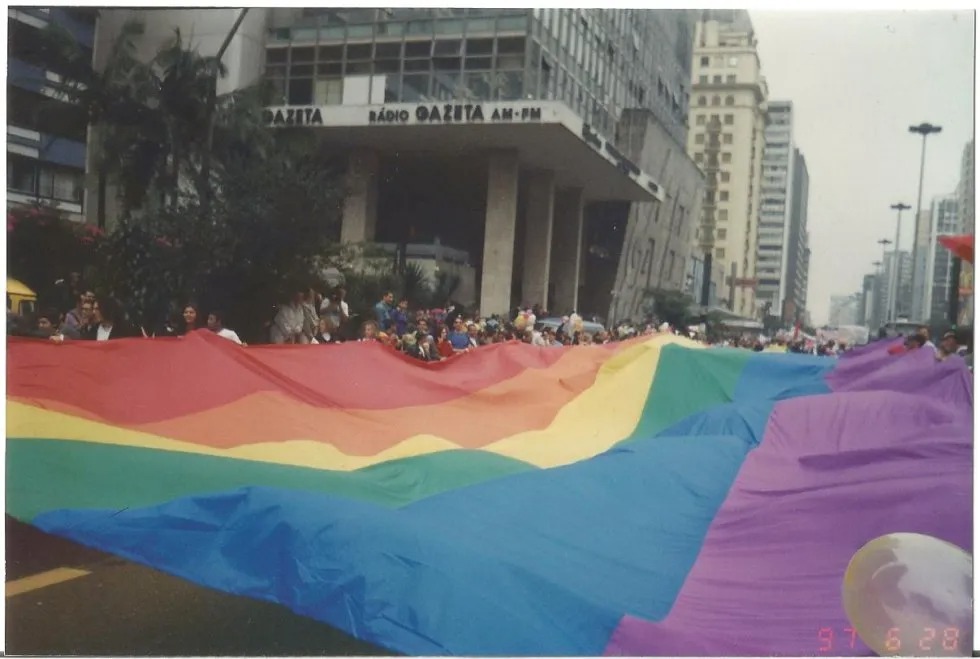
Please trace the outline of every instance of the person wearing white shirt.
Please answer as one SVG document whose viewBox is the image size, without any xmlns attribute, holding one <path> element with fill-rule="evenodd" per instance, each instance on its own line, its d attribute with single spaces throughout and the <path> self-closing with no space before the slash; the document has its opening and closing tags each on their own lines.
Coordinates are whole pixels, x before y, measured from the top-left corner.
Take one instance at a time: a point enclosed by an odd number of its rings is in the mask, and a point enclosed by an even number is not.
<svg viewBox="0 0 980 659">
<path fill-rule="evenodd" d="M 208 329 L 215 333 L 219 337 L 230 340 L 239 345 L 244 345 L 237 333 L 224 327 L 224 314 L 220 311 L 213 311 L 208 314 L 207 325 Z"/>
<path fill-rule="evenodd" d="M 282 306 L 275 317 L 271 332 L 272 342 L 278 344 L 309 344 L 309 339 L 304 333 L 304 328 L 306 324 L 306 313 L 304 309 L 304 301 L 305 293 L 301 290 L 294 293 L 289 304 Z"/>
</svg>

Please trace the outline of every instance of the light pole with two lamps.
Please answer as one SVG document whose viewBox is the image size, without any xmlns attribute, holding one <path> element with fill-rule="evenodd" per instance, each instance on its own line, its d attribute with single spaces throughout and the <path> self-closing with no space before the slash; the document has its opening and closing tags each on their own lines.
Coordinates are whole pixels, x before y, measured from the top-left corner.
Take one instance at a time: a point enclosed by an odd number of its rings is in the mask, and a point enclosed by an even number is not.
<svg viewBox="0 0 980 659">
<path fill-rule="evenodd" d="M 913 237 L 912 254 L 912 293 L 914 305 L 920 316 L 924 314 L 925 310 L 921 309 L 924 293 L 925 280 L 928 275 L 924 268 L 921 277 L 919 272 L 918 249 L 919 227 L 922 201 L 926 144 L 929 135 L 941 132 L 943 127 L 923 122 L 918 125 L 909 127 L 909 132 L 921 135 L 922 139 L 920 162 L 920 170 L 915 218 L 914 217 L 915 232 Z M 920 287 L 924 288 L 921 292 Z"/>
</svg>

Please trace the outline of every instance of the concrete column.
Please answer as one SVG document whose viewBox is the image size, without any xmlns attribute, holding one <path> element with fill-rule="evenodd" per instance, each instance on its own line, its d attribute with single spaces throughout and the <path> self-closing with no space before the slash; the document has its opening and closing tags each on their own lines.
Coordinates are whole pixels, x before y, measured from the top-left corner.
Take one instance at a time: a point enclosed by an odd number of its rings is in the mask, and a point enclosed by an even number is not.
<svg viewBox="0 0 980 659">
<path fill-rule="evenodd" d="M 532 305 L 538 303 L 547 310 L 551 254 L 554 201 L 554 172 L 539 172 L 531 175 L 528 182 L 526 218 L 526 230 L 522 290 L 522 300 Z"/>
<path fill-rule="evenodd" d="M 361 243 L 374 241 L 377 219 L 379 166 L 379 158 L 376 152 L 368 150 L 357 150 L 350 154 L 347 177 L 347 195 L 343 207 L 341 234 L 341 243 Z"/>
<path fill-rule="evenodd" d="M 481 316 L 489 316 L 495 314 L 507 315 L 510 309 L 518 191 L 519 164 L 516 152 L 498 152 L 489 157 L 485 236 L 484 242 L 480 307 Z"/>
<path fill-rule="evenodd" d="M 584 218 L 584 200 L 582 188 L 575 188 L 557 192 L 555 203 L 555 224 L 553 232 L 551 267 L 551 279 L 554 283 L 554 300 L 550 301 L 554 315 L 563 315 L 577 310 L 582 256 L 582 245 Z"/>
</svg>

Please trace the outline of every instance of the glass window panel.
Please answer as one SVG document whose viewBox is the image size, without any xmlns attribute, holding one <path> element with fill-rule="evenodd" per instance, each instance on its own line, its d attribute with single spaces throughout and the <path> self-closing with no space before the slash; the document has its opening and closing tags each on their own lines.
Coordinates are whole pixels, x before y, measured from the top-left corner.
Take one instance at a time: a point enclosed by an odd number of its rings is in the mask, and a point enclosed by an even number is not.
<svg viewBox="0 0 980 659">
<path fill-rule="evenodd" d="M 318 60 L 322 62 L 324 61 L 331 62 L 340 62 L 343 58 L 343 46 L 337 45 L 333 46 L 320 46 L 318 54 Z"/>
<path fill-rule="evenodd" d="M 371 58 L 372 44 L 348 44 L 346 48 L 346 56 L 348 60 L 365 60 Z"/>
<path fill-rule="evenodd" d="M 348 38 L 369 38 L 373 36 L 373 24 L 362 24 L 358 25 L 348 25 Z"/>
<path fill-rule="evenodd" d="M 468 34 L 481 33 L 490 33 L 494 32 L 494 19 L 471 19 L 466 22 L 466 30 Z"/>
<path fill-rule="evenodd" d="M 291 49 L 290 59 L 292 63 L 301 62 L 314 62 L 314 53 L 315 49 L 311 47 L 294 48 Z"/>
<path fill-rule="evenodd" d="M 315 81 L 314 90 L 314 100 L 316 105 L 338 105 L 342 103 L 343 91 L 343 79 L 338 77 L 336 78 L 320 78 Z"/>
<path fill-rule="evenodd" d="M 308 105 L 312 103 L 313 97 L 313 80 L 309 78 L 305 79 L 291 79 L 289 82 L 288 103 L 291 105 Z"/>
<path fill-rule="evenodd" d="M 266 66 L 266 76 L 271 77 L 286 77 L 287 66 Z"/>
<path fill-rule="evenodd" d="M 456 55 L 460 54 L 462 47 L 462 41 L 458 39 L 454 39 L 448 40 L 444 39 L 435 41 L 433 51 L 435 55 Z"/>
<path fill-rule="evenodd" d="M 364 62 L 348 62 L 346 66 L 346 75 L 363 75 L 372 73 L 373 66 L 371 61 Z"/>
<path fill-rule="evenodd" d="M 525 40 L 522 36 L 515 38 L 504 38 L 498 39 L 497 46 L 497 53 L 519 54 L 523 54 L 525 50 Z"/>
<path fill-rule="evenodd" d="M 433 95 L 440 100 L 452 100 L 458 97 L 458 93 L 461 89 L 461 78 L 459 72 L 436 72 L 433 77 Z"/>
<path fill-rule="evenodd" d="M 399 102 L 401 99 L 401 84 L 400 77 L 396 75 L 385 76 L 384 103 L 388 103 Z"/>
<path fill-rule="evenodd" d="M 424 20 L 418 20 L 416 21 L 409 21 L 408 26 L 408 34 L 431 34 L 433 31 L 432 21 Z"/>
<path fill-rule="evenodd" d="M 303 64 L 301 65 L 293 65 L 290 69 L 290 77 L 309 77 L 313 75 L 313 70 L 314 68 L 312 64 Z"/>
<path fill-rule="evenodd" d="M 487 101 L 492 99 L 492 81 L 490 72 L 479 72 L 475 73 L 468 73 L 464 74 L 464 87 L 468 90 L 471 100 L 480 100 Z"/>
<path fill-rule="evenodd" d="M 379 36 L 400 36 L 404 34 L 405 30 L 405 24 L 400 22 L 387 22 L 377 24 L 377 32 Z"/>
<path fill-rule="evenodd" d="M 284 104 L 286 101 L 286 81 L 282 78 L 268 78 L 272 96 L 270 103 L 274 105 L 279 104 Z"/>
<path fill-rule="evenodd" d="M 273 40 L 278 41 L 289 41 L 291 38 L 291 30 L 288 28 L 280 28 L 276 29 L 270 30 L 270 33 Z"/>
<path fill-rule="evenodd" d="M 402 101 L 407 102 L 413 102 L 422 100 L 426 100 L 429 96 L 429 84 L 430 76 L 427 74 L 404 74 L 402 81 Z"/>
<path fill-rule="evenodd" d="M 442 34 L 462 34 L 463 30 L 463 21 L 459 20 L 441 20 L 436 22 L 436 32 Z"/>
<path fill-rule="evenodd" d="M 515 100 L 520 100 L 523 96 L 523 86 L 524 76 L 522 71 L 518 71 L 512 72 L 508 71 L 497 74 L 498 90 L 498 99 L 502 101 Z"/>
<path fill-rule="evenodd" d="M 484 54 L 488 55 L 493 53 L 493 39 L 467 39 L 466 44 L 466 52 L 469 55 Z"/>
<path fill-rule="evenodd" d="M 383 42 L 375 44 L 375 59 L 382 59 L 401 58 L 402 46 L 401 42 Z"/>
<path fill-rule="evenodd" d="M 497 68 L 503 70 L 523 70 L 524 66 L 524 59 L 523 55 L 502 55 L 497 57 Z"/>
<path fill-rule="evenodd" d="M 432 41 L 410 41 L 405 44 L 405 57 L 427 57 L 431 56 Z"/>
<path fill-rule="evenodd" d="M 438 71 L 459 71 L 461 64 L 461 58 L 457 57 L 439 57 L 434 59 L 434 69 Z"/>
<path fill-rule="evenodd" d="M 345 26 L 332 26 L 330 27 L 320 28 L 319 35 L 321 40 L 343 40 L 345 37 Z"/>
<path fill-rule="evenodd" d="M 288 54 L 286 48 L 271 48 L 266 50 L 266 60 L 268 64 L 279 63 L 286 63 Z"/>
<path fill-rule="evenodd" d="M 385 73 L 390 74 L 400 72 L 400 60 L 381 60 L 375 62 L 375 72 L 380 73 Z"/>
<path fill-rule="evenodd" d="M 465 63 L 465 68 L 468 70 L 490 70 L 492 67 L 492 57 L 467 57 Z"/>
<path fill-rule="evenodd" d="M 317 41 L 317 28 L 292 28 L 292 39 L 295 41 Z"/>
<path fill-rule="evenodd" d="M 319 64 L 317 68 L 317 74 L 336 75 L 338 76 L 342 74 L 342 64 L 338 62 L 331 62 L 333 63 Z"/>
<path fill-rule="evenodd" d="M 498 19 L 497 27 L 498 31 L 506 31 L 525 30 L 527 26 L 527 18 L 523 15 L 518 16 L 505 16 Z"/>
<path fill-rule="evenodd" d="M 404 69 L 406 72 L 415 71 L 429 71 L 431 66 L 431 59 L 421 59 L 419 60 L 406 60 L 404 63 Z"/>
</svg>

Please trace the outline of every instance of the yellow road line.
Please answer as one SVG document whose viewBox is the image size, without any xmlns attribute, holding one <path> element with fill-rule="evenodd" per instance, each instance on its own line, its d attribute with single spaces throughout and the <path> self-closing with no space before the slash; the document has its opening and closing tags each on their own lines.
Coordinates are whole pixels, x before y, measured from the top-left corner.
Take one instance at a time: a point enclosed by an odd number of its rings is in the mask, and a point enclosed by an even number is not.
<svg viewBox="0 0 980 659">
<path fill-rule="evenodd" d="M 74 579 L 89 575 L 91 572 L 79 569 L 62 567 L 12 581 L 6 582 L 6 598 L 12 597 Z"/>
</svg>

